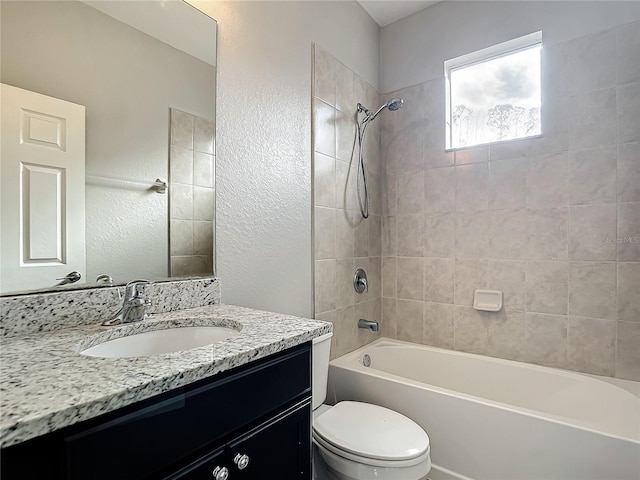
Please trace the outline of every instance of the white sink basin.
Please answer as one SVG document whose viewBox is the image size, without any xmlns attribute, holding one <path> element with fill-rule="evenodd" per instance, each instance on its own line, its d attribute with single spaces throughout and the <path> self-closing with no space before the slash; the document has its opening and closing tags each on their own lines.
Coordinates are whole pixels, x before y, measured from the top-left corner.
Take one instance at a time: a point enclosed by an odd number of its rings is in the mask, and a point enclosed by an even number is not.
<svg viewBox="0 0 640 480">
<path fill-rule="evenodd" d="M 96 357 L 117 358 L 147 356 L 182 351 L 214 344 L 225 340 L 239 332 L 234 328 L 218 326 L 193 326 L 157 330 L 130 335 L 103 342 L 81 351 L 81 355 Z"/>
</svg>

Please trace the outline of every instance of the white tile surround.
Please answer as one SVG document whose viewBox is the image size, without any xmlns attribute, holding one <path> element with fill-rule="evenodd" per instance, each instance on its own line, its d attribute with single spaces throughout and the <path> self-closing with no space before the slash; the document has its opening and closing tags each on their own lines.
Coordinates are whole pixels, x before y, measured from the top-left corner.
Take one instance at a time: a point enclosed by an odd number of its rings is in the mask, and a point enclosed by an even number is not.
<svg viewBox="0 0 640 480">
<path fill-rule="evenodd" d="M 381 96 L 382 100 L 397 96 L 406 99 L 403 110 L 380 118 L 380 160 L 372 170 L 380 172 L 381 218 L 380 310 L 383 334 L 404 340 L 601 375 L 640 380 L 640 243 L 615 243 L 640 235 L 640 64 L 640 21 L 543 48 L 543 136 L 448 152 L 444 150 L 444 78 L 439 78 Z M 349 288 L 347 274 L 332 266 L 332 258 L 355 239 L 326 228 L 318 209 L 337 207 L 327 202 L 328 176 L 318 174 L 319 154 L 315 155 L 316 318 L 333 321 L 340 353 L 356 348 L 351 325 L 335 302 Z M 504 310 L 498 313 L 478 312 L 471 308 L 473 289 L 504 290 Z M 328 150 L 322 160 L 337 188 L 345 188 L 331 168 L 339 163 Z M 335 235 L 335 250 L 318 250 L 318 237 Z M 316 63 L 316 85 L 319 68 L 332 68 L 328 59 Z M 337 82 L 336 97 L 350 88 L 345 82 Z M 369 222 L 369 240 L 379 225 Z M 323 98 L 316 87 L 316 103 Z M 317 121 L 315 135 L 322 137 Z M 332 295 L 323 286 L 334 288 Z"/>
</svg>

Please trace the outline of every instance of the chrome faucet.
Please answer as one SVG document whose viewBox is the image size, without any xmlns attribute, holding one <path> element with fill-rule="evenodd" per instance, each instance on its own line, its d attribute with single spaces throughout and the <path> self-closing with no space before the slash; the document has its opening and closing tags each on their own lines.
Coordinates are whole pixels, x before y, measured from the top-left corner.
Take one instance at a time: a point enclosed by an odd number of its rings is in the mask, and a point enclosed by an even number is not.
<svg viewBox="0 0 640 480">
<path fill-rule="evenodd" d="M 109 326 L 121 323 L 130 323 L 142 321 L 151 315 L 145 312 L 145 307 L 151 306 L 151 301 L 145 297 L 145 286 L 153 282 L 146 280 L 133 280 L 126 284 L 123 303 L 120 309 L 115 313 L 113 317 L 103 322 L 102 326 Z"/>
<path fill-rule="evenodd" d="M 380 331 L 379 330 L 379 323 L 376 321 L 372 321 L 364 319 L 359 319 L 358 324 L 358 328 L 369 329 L 374 332 Z"/>
</svg>

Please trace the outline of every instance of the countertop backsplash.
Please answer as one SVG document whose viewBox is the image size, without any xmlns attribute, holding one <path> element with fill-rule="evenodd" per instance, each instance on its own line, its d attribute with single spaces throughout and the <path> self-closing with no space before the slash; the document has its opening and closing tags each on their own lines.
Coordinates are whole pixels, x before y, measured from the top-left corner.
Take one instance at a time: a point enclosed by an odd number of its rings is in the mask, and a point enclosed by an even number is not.
<svg viewBox="0 0 640 480">
<path fill-rule="evenodd" d="M 124 292 L 124 286 L 113 286 L 55 292 L 37 293 L 4 297 L 0 298 L 0 338 L 11 337 L 45 331 L 50 331 L 82 325 L 101 322 L 115 315 L 122 304 L 121 296 Z M 220 282 L 215 278 L 194 279 L 157 282 L 146 286 L 145 293 L 152 303 L 147 309 L 148 313 L 155 314 L 217 304 L 221 303 L 221 293 Z"/>
</svg>

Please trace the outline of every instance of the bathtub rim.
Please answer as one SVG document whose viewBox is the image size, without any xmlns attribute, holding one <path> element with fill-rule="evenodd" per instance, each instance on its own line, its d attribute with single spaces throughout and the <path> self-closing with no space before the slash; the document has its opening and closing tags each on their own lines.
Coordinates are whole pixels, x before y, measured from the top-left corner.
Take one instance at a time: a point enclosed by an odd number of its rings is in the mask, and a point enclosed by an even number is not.
<svg viewBox="0 0 640 480">
<path fill-rule="evenodd" d="M 614 387 L 619 388 L 636 397 L 640 400 L 640 382 L 565 370 L 557 368 L 522 362 L 438 347 L 420 344 L 384 337 L 380 337 L 372 342 L 332 360 L 329 365 L 354 371 L 372 377 L 385 376 L 400 383 L 425 389 L 429 389 L 446 396 L 454 398 L 461 398 L 479 404 L 519 413 L 534 418 L 572 427 L 592 433 L 640 445 L 640 430 L 637 438 L 613 433 L 601 430 L 585 425 L 579 420 L 569 417 L 547 413 L 480 397 L 430 384 L 425 383 L 373 368 L 364 366 L 360 360 L 366 349 L 386 344 L 390 346 L 401 346 L 413 348 L 423 348 L 446 354 L 472 358 L 480 357 L 485 361 L 515 365 L 519 368 L 528 368 L 544 372 L 551 370 L 556 374 L 573 378 L 581 377 L 606 383 Z"/>
</svg>

